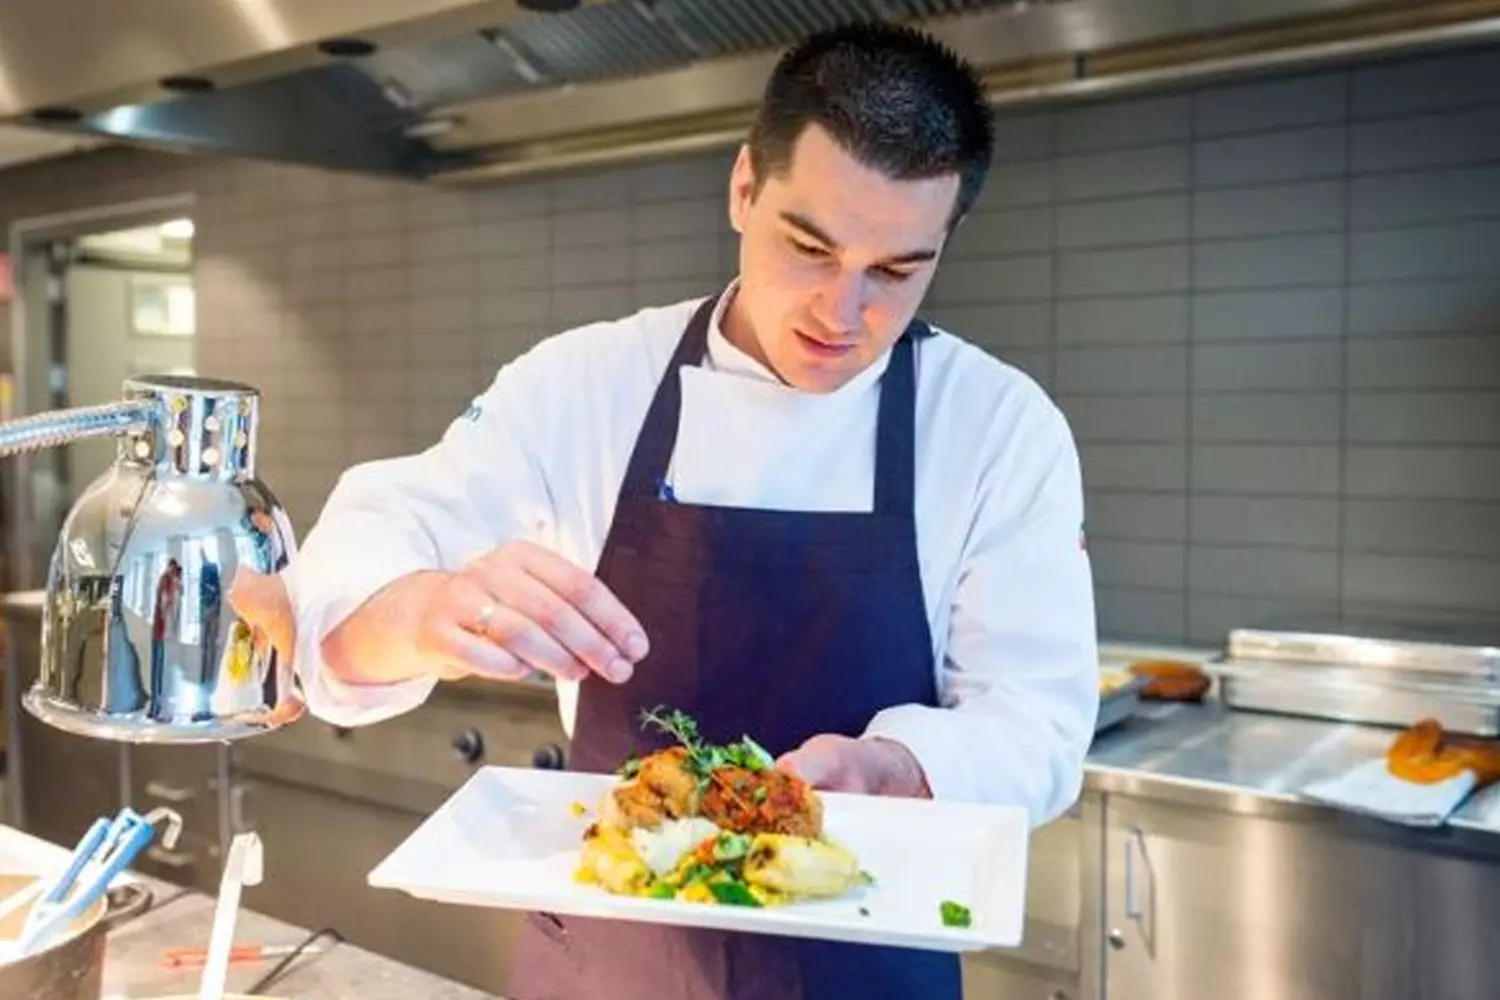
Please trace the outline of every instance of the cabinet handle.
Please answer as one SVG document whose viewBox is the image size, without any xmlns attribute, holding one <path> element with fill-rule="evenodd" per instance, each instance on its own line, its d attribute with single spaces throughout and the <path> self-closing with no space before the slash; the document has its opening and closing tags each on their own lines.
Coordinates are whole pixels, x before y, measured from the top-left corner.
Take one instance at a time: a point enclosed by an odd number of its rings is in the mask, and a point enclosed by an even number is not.
<svg viewBox="0 0 1500 1000">
<path fill-rule="evenodd" d="M 1138 920 L 1142 914 L 1136 902 L 1135 887 L 1135 855 L 1134 844 L 1142 837 L 1139 828 L 1131 828 L 1127 833 L 1124 848 L 1125 904 L 1125 915 L 1128 920 Z"/>
<path fill-rule="evenodd" d="M 166 867 L 180 870 L 192 866 L 194 862 L 192 852 L 173 851 L 154 845 L 146 849 L 146 854 L 149 859 Z"/>
<path fill-rule="evenodd" d="M 1127 829 L 1124 850 L 1125 886 L 1124 910 L 1126 919 L 1135 925 L 1143 945 L 1150 955 L 1155 955 L 1155 903 L 1154 876 L 1143 831 L 1138 826 Z M 1144 907 L 1137 895 L 1139 889 L 1144 892 Z"/>
<path fill-rule="evenodd" d="M 180 803 L 186 802 L 192 799 L 195 791 L 190 787 L 170 786 L 155 780 L 149 780 L 144 789 L 148 795 L 167 802 Z"/>
</svg>

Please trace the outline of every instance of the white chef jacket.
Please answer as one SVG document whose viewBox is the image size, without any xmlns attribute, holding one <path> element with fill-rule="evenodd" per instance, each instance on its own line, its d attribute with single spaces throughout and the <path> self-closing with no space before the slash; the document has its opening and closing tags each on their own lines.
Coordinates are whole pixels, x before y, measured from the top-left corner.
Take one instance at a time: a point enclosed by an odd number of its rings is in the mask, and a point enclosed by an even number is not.
<svg viewBox="0 0 1500 1000">
<path fill-rule="evenodd" d="M 939 330 L 917 346 L 915 515 L 920 565 L 942 707 L 895 705 L 873 718 L 867 733 L 897 740 L 915 754 L 936 797 L 1023 806 L 1037 825 L 1056 816 L 1076 799 L 1098 708 L 1098 665 L 1091 572 L 1083 541 L 1083 500 L 1077 451 L 1062 413 L 1029 377 L 954 335 Z M 295 662 L 312 715 L 346 727 L 382 720 L 422 704 L 436 681 L 421 679 L 390 685 L 347 685 L 328 675 L 320 658 L 320 640 L 363 601 L 400 576 L 429 568 L 454 568 L 509 539 L 530 539 L 593 571 L 602 552 L 621 484 L 644 414 L 695 307 L 695 299 L 552 335 L 506 366 L 432 447 L 418 454 L 360 464 L 344 473 L 285 574 L 299 624 Z M 705 363 L 681 369 L 681 420 L 668 478 L 679 503 L 793 510 L 868 511 L 872 508 L 877 404 L 888 354 L 834 393 L 798 392 L 728 342 L 719 326 L 726 294 L 711 322 Z M 562 725 L 571 735 L 578 682 L 557 682 Z"/>
</svg>

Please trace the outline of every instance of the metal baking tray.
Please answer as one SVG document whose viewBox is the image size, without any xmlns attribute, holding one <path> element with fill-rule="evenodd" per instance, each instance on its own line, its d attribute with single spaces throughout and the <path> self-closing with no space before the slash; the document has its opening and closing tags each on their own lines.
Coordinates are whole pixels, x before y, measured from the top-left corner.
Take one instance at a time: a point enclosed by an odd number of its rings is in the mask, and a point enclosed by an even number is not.
<svg viewBox="0 0 1500 1000">
<path fill-rule="evenodd" d="M 1425 718 L 1435 719 L 1448 731 L 1484 737 L 1500 737 L 1500 687 L 1473 683 L 1403 682 L 1390 676 L 1374 681 L 1368 671 L 1331 668 L 1314 672 L 1277 663 L 1236 663 L 1220 661 L 1206 667 L 1218 680 L 1221 700 L 1230 708 L 1262 711 L 1339 721 L 1405 728 Z"/>
<path fill-rule="evenodd" d="M 1109 693 L 1101 696 L 1099 709 L 1094 732 L 1098 734 L 1123 722 L 1133 714 L 1141 703 L 1140 693 L 1147 684 L 1147 678 L 1132 676 L 1129 680 Z"/>
<path fill-rule="evenodd" d="M 1293 622 L 1254 628 L 1232 629 L 1226 647 L 1227 659 L 1267 661 L 1315 666 L 1340 665 L 1381 673 L 1407 672 L 1488 681 L 1500 681 L 1500 638 L 1493 627 L 1377 622 L 1342 620 Z"/>
</svg>

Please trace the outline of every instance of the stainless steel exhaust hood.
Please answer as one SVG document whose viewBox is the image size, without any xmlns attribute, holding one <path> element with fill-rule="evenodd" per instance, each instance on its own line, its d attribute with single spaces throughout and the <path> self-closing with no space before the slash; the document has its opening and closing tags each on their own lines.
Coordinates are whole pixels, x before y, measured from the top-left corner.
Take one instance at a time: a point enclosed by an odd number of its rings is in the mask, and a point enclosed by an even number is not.
<svg viewBox="0 0 1500 1000">
<path fill-rule="evenodd" d="M 155 0 L 148 4 L 99 3 L 92 0 L 0 0 L 0 121 L 123 142 L 459 183 L 728 145 L 739 139 L 779 48 L 808 30 L 852 19 L 885 18 L 921 24 L 984 69 L 997 103 L 1019 103 L 1084 98 L 1109 90 L 1380 53 L 1469 44 L 1500 36 L 1500 0 L 782 0 L 249 0 Z"/>
</svg>

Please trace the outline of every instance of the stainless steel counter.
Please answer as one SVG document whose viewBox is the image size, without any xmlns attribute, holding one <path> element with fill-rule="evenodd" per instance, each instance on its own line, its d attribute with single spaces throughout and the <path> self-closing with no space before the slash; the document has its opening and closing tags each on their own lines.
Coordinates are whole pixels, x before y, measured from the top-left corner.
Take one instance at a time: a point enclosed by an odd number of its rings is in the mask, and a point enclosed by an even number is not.
<svg viewBox="0 0 1500 1000">
<path fill-rule="evenodd" d="M 196 994 L 201 969 L 165 969 L 159 962 L 164 948 L 206 946 L 213 917 L 214 898 L 151 879 L 142 879 L 157 894 L 152 910 L 109 933 L 102 988 L 103 996 L 141 998 Z M 330 944 L 326 940 L 318 942 L 328 950 L 300 957 L 265 992 L 270 997 L 294 997 L 298 1000 L 407 1000 L 416 996 L 429 1000 L 489 1000 L 492 996 L 346 943 Z M 236 923 L 235 943 L 297 945 L 306 937 L 309 931 L 243 908 Z M 278 958 L 261 963 L 231 964 L 227 985 L 230 992 L 247 989 L 269 971 Z"/>
<path fill-rule="evenodd" d="M 1397 730 L 1227 709 L 1213 699 L 1201 704 L 1145 704 L 1132 719 L 1099 736 L 1086 759 L 1086 787 L 1105 792 L 1182 801 L 1240 814 L 1262 815 L 1295 812 L 1308 816 L 1337 815 L 1339 811 L 1301 798 L 1298 791 L 1311 782 L 1337 775 L 1362 762 L 1382 755 L 1397 734 Z M 1500 786 L 1493 786 L 1471 797 L 1450 820 L 1446 831 L 1402 831 L 1434 838 L 1500 834 Z"/>
<path fill-rule="evenodd" d="M 1383 753 L 1395 730 L 1237 711 L 1211 701 L 1203 705 L 1143 705 L 1134 717 L 1097 738 L 1086 761 L 1085 791 L 1073 813 L 1035 832 L 1023 947 L 965 957 L 965 980 L 970 1000 L 1028 996 L 1168 1000 L 1214 995 L 1227 1000 L 1258 1000 L 1277 982 L 1285 995 L 1320 1000 L 1478 999 L 1473 984 L 1500 981 L 1500 953 L 1492 963 L 1482 946 L 1457 948 L 1438 932 L 1452 926 L 1490 926 L 1500 917 L 1500 788 L 1473 797 L 1444 829 L 1418 831 L 1301 800 L 1298 789 Z M 346 944 L 305 961 L 274 993 L 312 1000 L 425 996 L 471 1000 L 502 995 L 517 927 L 512 913 L 443 907 L 368 888 L 364 875 L 478 767 L 488 764 L 562 766 L 566 747 L 550 688 L 471 684 L 446 685 L 424 708 L 376 726 L 346 732 L 313 720 L 237 747 L 229 791 L 215 785 L 203 794 L 226 809 L 233 827 L 261 829 L 268 849 L 266 882 L 246 892 L 246 905 L 282 919 L 247 913 L 237 937 L 287 943 L 303 939 L 302 926 L 333 925 L 365 948 Z M 113 935 L 106 995 L 147 996 L 191 989 L 196 975 L 159 969 L 159 949 L 204 939 L 211 919 L 209 897 L 200 894 L 178 900 Z M 1215 651 L 1105 645 L 1100 661 L 1117 665 L 1143 658 L 1206 659 Z M 1378 970 L 1350 942 L 1415 941 L 1385 956 Z M 231 986 L 245 987 L 268 967 L 235 969 Z M 1282 966 L 1265 961 L 1272 944 Z"/>
<path fill-rule="evenodd" d="M 1047 933 L 989 961 L 1007 988 L 1020 970 L 1040 964 L 1048 938 L 1076 945 L 1077 962 L 1054 961 L 1040 996 L 1120 1000 L 1260 1000 L 1272 996 L 1316 1000 L 1490 1000 L 1500 979 L 1500 954 L 1488 946 L 1484 929 L 1500 921 L 1500 799 L 1494 789 L 1475 795 L 1443 828 L 1413 828 L 1304 800 L 1300 789 L 1382 755 L 1398 730 L 1235 710 L 1211 700 L 1203 705 L 1145 705 L 1129 721 L 1097 738 L 1087 760 L 1084 792 L 1074 814 L 1037 832 L 1040 843 L 1055 826 L 1080 860 L 1033 852 L 1032 873 L 1040 880 L 1076 879 L 1082 898 L 1076 921 L 1048 919 L 1028 901 L 1028 926 Z M 1028 994 L 997 988 L 991 997 Z"/>
</svg>

